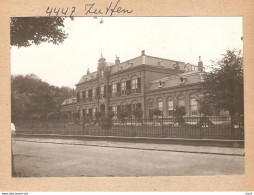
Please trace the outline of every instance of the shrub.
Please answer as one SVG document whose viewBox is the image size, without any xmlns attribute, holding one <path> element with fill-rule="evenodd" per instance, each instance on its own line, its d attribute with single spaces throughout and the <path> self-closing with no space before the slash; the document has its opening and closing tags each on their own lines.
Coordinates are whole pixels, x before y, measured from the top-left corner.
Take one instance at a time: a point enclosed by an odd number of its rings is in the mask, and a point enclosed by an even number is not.
<svg viewBox="0 0 254 195">
<path fill-rule="evenodd" d="M 185 122 L 183 117 L 186 113 L 185 107 L 183 106 L 177 106 L 173 111 L 172 113 L 175 118 L 176 118 L 176 122 L 178 122 L 180 124 L 184 124 Z"/>
<path fill-rule="evenodd" d="M 123 123 L 125 122 L 125 118 L 129 116 L 130 115 L 130 111 L 129 110 L 125 108 L 125 109 L 118 110 L 120 111 L 117 113 L 117 118 L 121 120 L 122 124 Z"/>
<path fill-rule="evenodd" d="M 153 116 L 156 116 L 158 119 L 158 116 L 162 116 L 162 111 L 158 109 L 154 109 L 152 112 Z"/>
<path fill-rule="evenodd" d="M 134 109 L 132 113 L 136 119 L 140 122 L 141 122 L 141 119 L 143 115 L 143 111 L 141 109 L 137 108 L 135 110 Z"/>
<path fill-rule="evenodd" d="M 98 123 L 99 125 L 99 120 L 102 115 L 102 113 L 98 111 L 96 111 L 95 114 L 96 119 L 95 124 L 97 124 Z"/>
</svg>

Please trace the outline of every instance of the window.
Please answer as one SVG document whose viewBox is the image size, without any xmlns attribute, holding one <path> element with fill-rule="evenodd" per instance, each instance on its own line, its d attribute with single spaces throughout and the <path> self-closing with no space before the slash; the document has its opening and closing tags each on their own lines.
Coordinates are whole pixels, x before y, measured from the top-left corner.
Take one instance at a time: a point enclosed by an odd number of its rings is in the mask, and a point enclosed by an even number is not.
<svg viewBox="0 0 254 195">
<path fill-rule="evenodd" d="M 131 82 L 131 88 L 133 93 L 137 93 L 138 83 L 138 79 L 133 79 Z"/>
<path fill-rule="evenodd" d="M 89 90 L 86 90 L 86 94 L 85 97 L 88 98 L 89 96 Z"/>
<path fill-rule="evenodd" d="M 138 108 L 138 104 L 132 104 L 132 111 L 133 111 Z"/>
<path fill-rule="evenodd" d="M 91 88 L 88 92 L 89 100 L 92 100 L 92 90 Z"/>
<path fill-rule="evenodd" d="M 153 109 L 153 102 L 151 101 L 149 102 L 148 103 L 148 107 L 149 109 Z"/>
<path fill-rule="evenodd" d="M 92 99 L 95 99 L 96 95 L 96 88 L 93 88 L 92 91 Z"/>
<path fill-rule="evenodd" d="M 104 86 L 101 86 L 100 89 L 100 94 L 101 98 L 104 98 Z"/>
<path fill-rule="evenodd" d="M 105 76 L 104 75 L 104 71 L 105 70 L 101 69 L 101 77 Z"/>
<path fill-rule="evenodd" d="M 180 107 L 184 107 L 185 105 L 185 97 L 184 96 L 180 96 L 178 99 L 178 106 Z"/>
<path fill-rule="evenodd" d="M 158 101 L 158 108 L 161 112 L 162 114 L 163 112 L 163 101 Z"/>
<path fill-rule="evenodd" d="M 173 110 L 174 109 L 173 106 L 173 101 L 172 99 L 168 100 L 167 104 L 168 103 L 167 107 L 168 109 L 168 116 L 172 116 Z"/>
<path fill-rule="evenodd" d="M 92 117 L 95 118 L 95 116 L 96 108 L 93 108 L 92 111 Z"/>
<path fill-rule="evenodd" d="M 83 95 L 82 91 L 79 92 L 80 98 L 81 99 L 82 99 L 82 95 Z"/>
<path fill-rule="evenodd" d="M 124 95 L 126 94 L 126 82 L 122 82 L 121 85 L 121 94 Z"/>
<path fill-rule="evenodd" d="M 117 114 L 117 106 L 112 106 L 112 110 L 115 114 L 116 116 Z"/>
<path fill-rule="evenodd" d="M 191 115 L 193 116 L 197 116 L 198 115 L 198 111 L 197 102 L 195 97 L 191 97 L 190 100 L 190 105 Z"/>
<path fill-rule="evenodd" d="M 115 83 L 113 84 L 112 85 L 112 94 L 113 96 L 116 95 L 117 91 L 117 84 Z"/>
</svg>

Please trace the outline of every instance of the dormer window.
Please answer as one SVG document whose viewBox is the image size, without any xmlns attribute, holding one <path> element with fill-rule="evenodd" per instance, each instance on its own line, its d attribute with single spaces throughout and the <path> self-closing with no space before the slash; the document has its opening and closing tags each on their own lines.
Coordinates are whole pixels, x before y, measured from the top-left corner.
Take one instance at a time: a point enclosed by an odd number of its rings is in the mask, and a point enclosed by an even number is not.
<svg viewBox="0 0 254 195">
<path fill-rule="evenodd" d="M 165 84 L 165 82 L 161 81 L 159 81 L 159 88 L 162 88 Z"/>
<path fill-rule="evenodd" d="M 186 82 L 187 78 L 181 77 L 180 78 L 180 83 L 182 84 Z"/>
</svg>

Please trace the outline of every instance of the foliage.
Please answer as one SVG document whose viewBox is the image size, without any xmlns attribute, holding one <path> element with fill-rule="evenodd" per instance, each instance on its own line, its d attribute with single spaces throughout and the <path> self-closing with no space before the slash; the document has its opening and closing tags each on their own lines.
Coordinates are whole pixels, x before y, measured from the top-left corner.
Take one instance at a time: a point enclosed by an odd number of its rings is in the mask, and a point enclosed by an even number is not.
<svg viewBox="0 0 254 195">
<path fill-rule="evenodd" d="M 98 118 L 100 118 L 102 115 L 100 111 L 96 111 L 95 113 L 95 117 Z"/>
<path fill-rule="evenodd" d="M 162 111 L 156 108 L 155 110 L 154 108 L 152 112 L 153 116 L 159 117 L 157 116 L 162 116 Z"/>
<path fill-rule="evenodd" d="M 122 123 L 124 123 L 126 116 L 127 118 L 130 114 L 130 113 L 129 109 L 125 108 L 124 109 L 120 109 L 117 114 L 117 118 L 121 120 Z"/>
<path fill-rule="evenodd" d="M 72 114 L 72 115 L 74 119 L 74 122 L 77 123 L 79 122 L 80 118 L 80 113 L 81 112 L 77 111 Z"/>
<path fill-rule="evenodd" d="M 141 119 L 143 115 L 143 111 L 139 108 L 135 108 L 137 109 L 134 109 L 132 113 L 136 119 Z"/>
<path fill-rule="evenodd" d="M 174 118 L 175 117 L 177 122 L 180 124 L 184 124 L 185 122 L 183 117 L 186 113 L 185 107 L 183 106 L 178 106 L 173 110 L 172 114 Z"/>
<path fill-rule="evenodd" d="M 64 25 L 65 17 L 12 17 L 10 23 L 10 31 L 11 45 L 14 46 L 23 47 L 27 47 L 33 44 L 38 45 L 43 42 L 47 42 L 52 43 L 57 45 L 61 43 L 66 39 L 68 35 L 65 33 L 63 29 Z"/>
<path fill-rule="evenodd" d="M 75 95 L 73 90 L 67 87 L 61 87 L 61 88 L 50 85 L 48 83 L 44 82 L 34 74 L 30 74 L 25 76 L 19 75 L 11 76 L 11 110 L 12 120 L 15 121 L 44 120 L 59 119 L 59 107 L 64 100 L 65 99 L 71 97 Z"/>
<path fill-rule="evenodd" d="M 130 115 L 130 111 L 126 108 L 122 109 L 120 109 L 117 114 L 117 118 L 120 119 L 128 117 Z"/>
<path fill-rule="evenodd" d="M 221 110 L 223 109 L 228 110 L 232 120 L 233 121 L 235 114 L 243 114 L 244 109 L 243 96 L 243 59 L 241 51 L 235 50 L 227 50 L 226 54 L 224 54 L 222 59 L 216 62 L 212 62 L 214 67 L 212 71 L 204 74 L 204 82 L 201 83 L 202 88 L 201 89 L 201 93 L 205 95 L 200 101 L 201 110 L 203 111 L 212 106 L 216 109 Z M 204 113 L 208 115 L 210 113 Z"/>
</svg>

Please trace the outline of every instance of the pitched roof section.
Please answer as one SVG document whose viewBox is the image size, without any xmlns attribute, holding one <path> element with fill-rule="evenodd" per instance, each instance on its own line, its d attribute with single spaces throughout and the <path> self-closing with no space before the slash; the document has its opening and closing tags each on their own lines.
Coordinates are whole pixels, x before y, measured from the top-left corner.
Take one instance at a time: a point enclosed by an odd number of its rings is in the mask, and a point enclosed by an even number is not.
<svg viewBox="0 0 254 195">
<path fill-rule="evenodd" d="M 84 82 L 87 81 L 97 78 L 97 71 L 92 73 L 91 73 L 87 75 L 83 75 L 79 82 L 77 83 L 79 84 Z"/>
<path fill-rule="evenodd" d="M 178 74 L 173 75 L 156 80 L 150 82 L 148 87 L 148 91 L 151 91 L 161 89 L 169 88 L 173 87 L 182 86 L 190 84 L 196 84 L 201 83 L 202 77 L 202 72 L 192 71 L 193 72 L 189 72 Z"/>
<path fill-rule="evenodd" d="M 175 69 L 176 64 L 177 65 L 179 65 L 180 69 L 180 70 L 184 70 L 185 63 L 183 62 L 171 60 L 167 59 L 144 55 L 145 56 L 140 56 L 126 61 L 122 62 L 118 65 L 115 65 L 111 67 L 111 73 L 115 73 L 116 72 L 138 66 L 144 64 L 157 67 L 162 67 L 164 68 Z"/>
<path fill-rule="evenodd" d="M 130 68 L 136 67 L 144 64 L 149 66 L 165 68 L 174 70 L 176 66 L 179 66 L 179 70 L 184 71 L 185 69 L 186 64 L 184 62 L 178 61 L 162 58 L 144 55 L 142 55 L 135 58 L 122 62 L 119 64 L 115 64 L 110 62 L 106 62 L 106 67 L 107 65 L 110 69 L 110 73 L 112 74 L 115 73 L 119 71 L 126 70 Z M 83 76 L 82 77 L 78 83 L 79 84 L 83 83 L 83 82 L 91 80 L 97 78 L 97 71 Z"/>
</svg>

